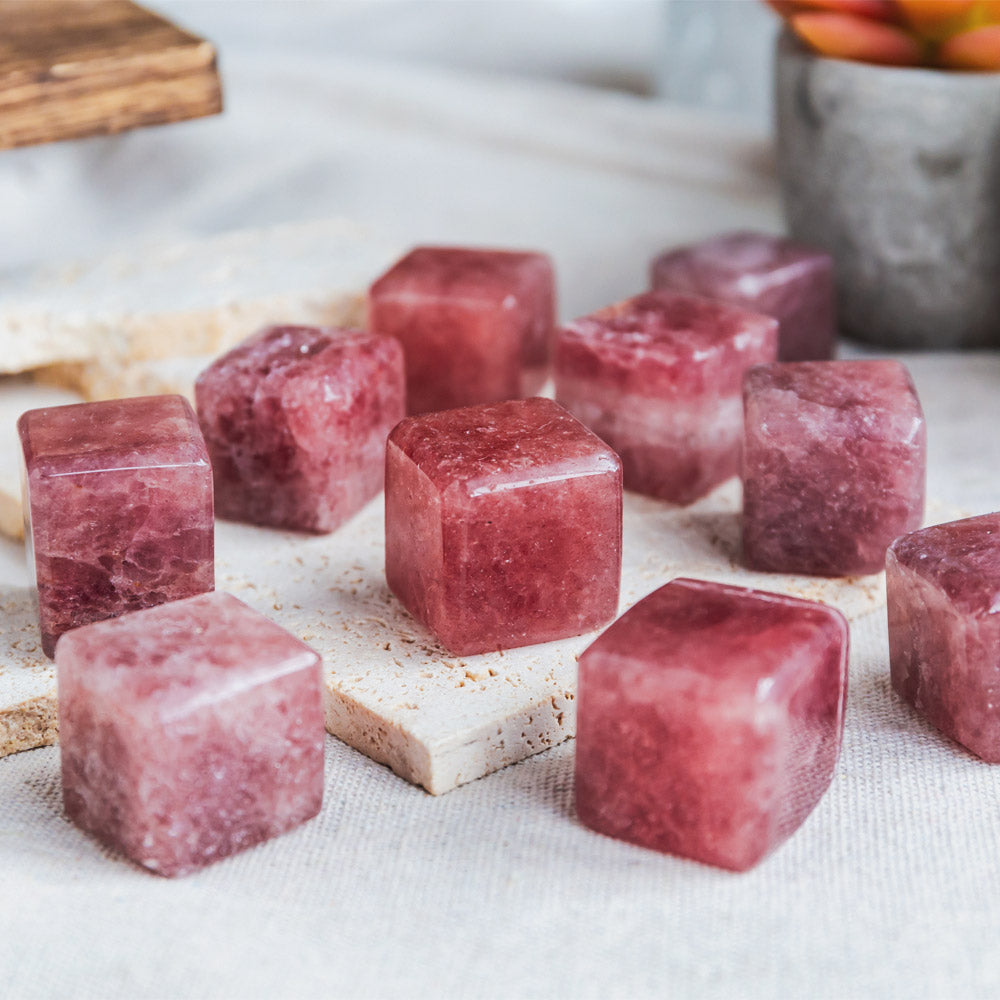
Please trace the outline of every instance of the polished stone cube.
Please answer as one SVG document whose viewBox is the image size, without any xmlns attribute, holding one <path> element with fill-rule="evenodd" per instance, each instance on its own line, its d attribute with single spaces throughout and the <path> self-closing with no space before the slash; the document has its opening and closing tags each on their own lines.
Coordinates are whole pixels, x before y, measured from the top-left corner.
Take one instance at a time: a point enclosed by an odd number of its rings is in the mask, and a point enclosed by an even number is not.
<svg viewBox="0 0 1000 1000">
<path fill-rule="evenodd" d="M 832 780 L 841 742 L 847 685 L 848 627 L 839 611 L 817 603 L 715 583 L 677 579 L 644 598 L 601 635 L 580 657 L 575 775 L 577 812 L 582 822 L 599 833 L 728 869 L 745 870 L 755 865 L 793 833 L 815 807 Z"/>
<path fill-rule="evenodd" d="M 333 531 L 384 488 L 384 450 L 389 431 L 405 414 L 405 390 L 402 353 L 397 341 L 359 331 L 297 326 L 276 326 L 260 332 L 221 357 L 199 376 L 195 389 L 198 413 L 213 465 L 216 509 L 220 517 L 266 526 L 321 533 Z"/>
<path fill-rule="evenodd" d="M 664 252 L 653 261 L 651 268 L 652 288 L 704 296 L 774 317 L 779 323 L 778 358 L 783 361 L 826 360 L 832 358 L 836 337 L 833 263 L 829 253 L 784 238 L 762 233 L 741 231 L 717 236 L 699 243 Z"/>
<path fill-rule="evenodd" d="M 895 690 L 937 728 L 987 762 L 1000 763 L 1000 537 L 1000 514 L 994 513 L 925 528 L 900 537 L 890 547 L 886 562 L 886 576 L 891 677 Z"/>
<path fill-rule="evenodd" d="M 28 561 L 37 588 L 42 649 L 51 658 L 59 635 L 79 626 L 211 590 L 214 585 L 214 530 L 211 468 L 202 435 L 190 406 L 181 396 L 156 396 L 62 406 L 28 411 L 17 421 L 24 459 L 23 490 Z"/>
<path fill-rule="evenodd" d="M 386 498 L 386 572 L 389 586 L 411 614 L 426 625 L 451 653 L 465 655 L 544 642 L 590 631 L 610 621 L 617 609 L 621 564 L 622 514 L 621 465 L 615 453 L 553 401 L 536 398 L 453 410 L 405 419 L 390 435 L 387 453 Z"/>
<path fill-rule="evenodd" d="M 690 504 L 738 472 L 743 423 L 740 395 L 743 374 L 749 366 L 775 359 L 778 326 L 774 319 L 703 299 L 667 292 L 643 294 L 577 320 L 557 332 L 555 365 L 556 399 L 622 456 L 625 488 L 680 504 Z"/>
<path fill-rule="evenodd" d="M 319 658 L 306 644 L 228 594 L 214 592 L 76 630 L 60 639 L 56 653 L 63 795 L 67 814 L 77 825 L 142 866 L 165 876 L 182 875 L 284 832 L 317 814 L 322 803 L 324 727 Z"/>
<path fill-rule="evenodd" d="M 906 368 L 897 361 L 829 361 L 780 364 L 758 367 L 748 373 L 745 386 L 746 434 L 743 463 L 744 502 L 742 529 L 744 560 L 752 568 L 766 571 L 834 576 L 876 573 L 884 567 L 886 550 L 893 540 L 922 523 L 925 489 L 926 433 L 921 406 Z"/>
<path fill-rule="evenodd" d="M 554 271 L 549 257 L 539 253 L 443 247 L 420 247 L 412 250 L 372 285 L 369 295 L 369 326 L 372 331 L 397 338 L 403 346 L 406 363 L 408 412 L 413 414 L 529 396 L 540 389 L 546 378 L 555 307 Z"/>
</svg>

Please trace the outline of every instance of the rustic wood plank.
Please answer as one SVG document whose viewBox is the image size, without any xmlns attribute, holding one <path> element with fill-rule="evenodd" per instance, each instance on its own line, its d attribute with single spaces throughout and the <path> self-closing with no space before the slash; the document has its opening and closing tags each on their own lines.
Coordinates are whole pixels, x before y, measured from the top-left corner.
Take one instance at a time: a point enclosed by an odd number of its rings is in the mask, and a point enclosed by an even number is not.
<svg viewBox="0 0 1000 1000">
<path fill-rule="evenodd" d="M 111 134 L 141 126 L 166 123 L 218 113 L 223 105 L 215 49 L 211 44 L 127 0 L 0 0 L 0 149 L 100 134 Z"/>
</svg>

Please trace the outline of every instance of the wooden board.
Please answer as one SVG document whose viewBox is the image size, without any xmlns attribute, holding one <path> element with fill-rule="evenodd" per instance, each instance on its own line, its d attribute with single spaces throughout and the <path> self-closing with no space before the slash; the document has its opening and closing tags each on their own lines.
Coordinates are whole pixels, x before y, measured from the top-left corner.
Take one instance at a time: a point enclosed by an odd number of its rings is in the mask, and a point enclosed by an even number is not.
<svg viewBox="0 0 1000 1000">
<path fill-rule="evenodd" d="M 4 0 L 0 5 L 0 149 L 121 131 L 218 113 L 223 106 L 214 47 L 208 42 L 174 26 L 170 22 L 126 0 Z"/>
</svg>

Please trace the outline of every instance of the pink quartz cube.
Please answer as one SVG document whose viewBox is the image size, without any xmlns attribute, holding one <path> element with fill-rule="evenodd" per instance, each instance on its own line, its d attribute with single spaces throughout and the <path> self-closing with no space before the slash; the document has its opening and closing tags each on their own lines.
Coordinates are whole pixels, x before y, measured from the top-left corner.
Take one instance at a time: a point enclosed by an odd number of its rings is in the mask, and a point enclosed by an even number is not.
<svg viewBox="0 0 1000 1000">
<path fill-rule="evenodd" d="M 1000 514 L 995 513 L 917 530 L 896 540 L 887 552 L 886 571 L 891 676 L 894 689 L 937 728 L 987 762 L 1000 763 L 1000 550 Z"/>
<path fill-rule="evenodd" d="M 213 465 L 217 514 L 226 518 L 260 525 L 321 533 L 334 530 L 384 488 L 384 450 L 389 431 L 404 416 L 405 394 L 402 353 L 397 341 L 359 331 L 280 325 L 262 331 L 221 357 L 199 376 L 195 388 L 198 413 Z"/>
<path fill-rule="evenodd" d="M 680 504 L 689 504 L 738 472 L 743 425 L 740 392 L 744 371 L 751 365 L 775 359 L 777 321 L 720 303 L 667 292 L 646 293 L 577 320 L 557 332 L 555 365 L 556 399 L 609 444 L 623 459 L 625 488 Z"/>
<path fill-rule="evenodd" d="M 228 594 L 214 592 L 79 629 L 60 639 L 56 653 L 63 794 L 66 812 L 76 824 L 146 868 L 167 876 L 182 875 L 286 831 L 317 814 L 322 803 L 324 726 L 318 656 L 307 645 Z"/>
<path fill-rule="evenodd" d="M 395 337 L 402 343 L 406 360 L 408 413 L 419 413 L 516 398 L 537 392 L 545 380 L 555 307 L 554 275 L 550 259 L 541 253 L 437 247 L 422 247 L 412 250 L 371 286 L 369 297 L 369 327 L 375 332 Z"/>
<path fill-rule="evenodd" d="M 622 515 L 621 465 L 615 453 L 553 401 L 536 398 L 453 410 L 405 419 L 390 435 L 387 453 L 386 498 L 386 572 L 389 586 L 411 614 L 425 624 L 452 654 L 464 655 L 538 643 L 587 632 L 611 620 L 617 608 L 621 563 Z"/>
<path fill-rule="evenodd" d="M 24 458 L 23 492 L 28 560 L 37 588 L 42 649 L 51 658 L 59 635 L 82 625 L 211 590 L 214 585 L 213 500 L 211 470 L 202 435 L 190 406 L 181 396 L 157 396 L 62 406 L 28 411 L 17 421 Z"/>
<path fill-rule="evenodd" d="M 745 387 L 746 438 L 744 452 L 743 548 L 746 564 L 758 570 L 831 576 L 873 573 L 882 570 L 890 542 L 921 524 L 924 506 L 926 435 L 922 410 L 907 370 L 897 361 L 825 361 L 766 365 L 748 372 Z"/>
<path fill-rule="evenodd" d="M 779 359 L 785 361 L 831 359 L 836 338 L 833 265 L 831 256 L 823 251 L 782 238 L 755 232 L 735 232 L 665 252 L 654 260 L 651 267 L 652 287 L 704 296 L 774 317 L 779 323 Z"/>
<path fill-rule="evenodd" d="M 837 610 L 817 603 L 715 583 L 677 579 L 644 598 L 601 635 L 580 657 L 576 754 L 576 809 L 582 822 L 599 833 L 736 871 L 749 869 L 789 837 L 807 817 L 831 783 L 841 743 L 847 683 L 848 628 Z"/>
</svg>

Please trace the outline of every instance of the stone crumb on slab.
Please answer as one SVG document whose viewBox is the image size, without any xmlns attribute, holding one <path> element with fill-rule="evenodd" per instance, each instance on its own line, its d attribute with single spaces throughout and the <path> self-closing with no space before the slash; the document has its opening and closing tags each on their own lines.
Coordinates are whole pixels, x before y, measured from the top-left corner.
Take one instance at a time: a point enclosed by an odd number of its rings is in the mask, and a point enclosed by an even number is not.
<svg viewBox="0 0 1000 1000">
<path fill-rule="evenodd" d="M 216 537 L 216 583 L 308 642 L 323 658 L 327 731 L 412 782 L 437 795 L 553 746 L 574 735 L 577 658 L 598 633 L 519 649 L 466 657 L 451 656 L 393 599 L 384 580 L 383 503 L 379 497 L 333 535 L 314 537 L 218 521 Z M 698 503 L 684 509 L 626 493 L 621 610 L 678 575 L 740 584 L 831 603 L 852 621 L 884 605 L 883 575 L 843 580 L 748 572 L 739 565 L 739 482 L 731 480 Z M 55 695 L 51 667 L 42 661 L 29 593 L 25 589 L 0 591 L 0 600 L 20 608 L 13 620 L 4 615 L 0 637 L 0 713 L 27 700 L 27 696 L 12 697 L 14 686 L 23 692 L 34 679 L 34 703 Z"/>
</svg>

